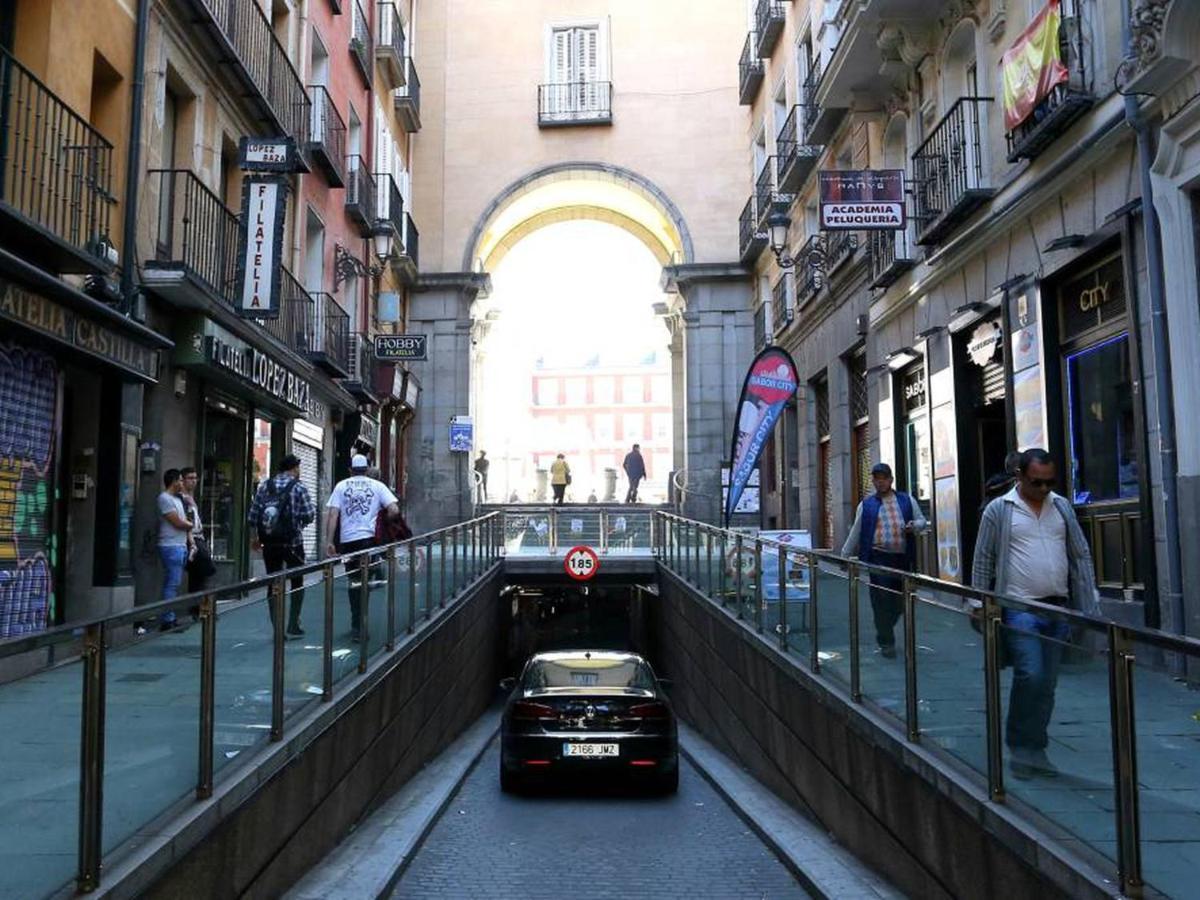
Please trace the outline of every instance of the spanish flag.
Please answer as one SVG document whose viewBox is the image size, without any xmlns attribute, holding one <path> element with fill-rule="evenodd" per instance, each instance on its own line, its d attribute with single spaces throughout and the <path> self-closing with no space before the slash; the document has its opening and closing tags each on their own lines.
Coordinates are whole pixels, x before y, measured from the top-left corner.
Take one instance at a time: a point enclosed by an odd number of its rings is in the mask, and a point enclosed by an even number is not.
<svg viewBox="0 0 1200 900">
<path fill-rule="evenodd" d="M 1006 130 L 1012 131 L 1025 120 L 1056 85 L 1067 81 L 1069 76 L 1067 67 L 1061 58 L 1059 40 L 1061 21 L 1060 0 L 1050 0 L 1001 59 L 1001 76 Z"/>
</svg>

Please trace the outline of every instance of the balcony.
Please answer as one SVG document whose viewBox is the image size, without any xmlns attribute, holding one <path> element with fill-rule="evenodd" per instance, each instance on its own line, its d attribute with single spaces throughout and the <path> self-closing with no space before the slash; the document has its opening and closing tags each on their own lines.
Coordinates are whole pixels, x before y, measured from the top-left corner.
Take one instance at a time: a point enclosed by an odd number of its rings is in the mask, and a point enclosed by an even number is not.
<svg viewBox="0 0 1200 900">
<path fill-rule="evenodd" d="M 1059 53 L 1068 70 L 1068 80 L 1055 86 L 1024 120 L 1006 134 L 1009 163 L 1035 158 L 1060 136 L 1093 105 L 1095 97 L 1087 87 L 1085 62 L 1081 34 L 1083 22 L 1079 12 L 1080 0 L 1062 0 L 1060 9 L 1062 17 L 1059 33 Z"/>
<path fill-rule="evenodd" d="M 341 188 L 346 185 L 345 158 L 346 126 L 327 89 L 319 85 L 309 85 L 311 104 L 311 124 L 305 148 L 313 164 L 323 172 L 330 187 Z"/>
<path fill-rule="evenodd" d="M 375 56 L 374 43 L 368 18 L 362 4 L 362 0 L 351 0 L 352 6 L 352 30 L 349 42 L 349 50 L 368 88 L 372 86 L 373 76 L 372 68 Z"/>
<path fill-rule="evenodd" d="M 917 243 L 923 245 L 936 244 L 996 193 L 984 177 L 982 157 L 987 105 L 993 98 L 963 97 L 954 104 L 913 155 L 915 218 L 918 223 Z"/>
<path fill-rule="evenodd" d="M 0 224 L 7 244 L 21 256 L 63 273 L 96 273 L 109 271 L 113 265 L 104 255 L 111 239 L 112 189 L 112 145 L 8 53 L 0 49 Z"/>
<path fill-rule="evenodd" d="M 764 66 L 756 51 L 756 32 L 750 31 L 747 36 L 739 61 L 739 105 L 752 105 L 764 78 Z"/>
<path fill-rule="evenodd" d="M 784 4 L 778 0 L 758 0 L 755 13 L 755 23 L 756 31 L 759 37 L 757 51 L 759 57 L 763 59 L 770 58 L 783 31 L 786 17 Z"/>
<path fill-rule="evenodd" d="M 784 272 L 773 285 L 772 292 L 773 333 L 778 337 L 794 319 L 794 301 L 793 274 L 789 272 Z"/>
<path fill-rule="evenodd" d="M 755 197 L 751 195 L 744 207 L 739 217 L 739 257 L 741 262 L 749 263 L 756 259 L 767 245 L 767 233 L 765 229 L 759 227 L 759 221 L 756 211 Z"/>
<path fill-rule="evenodd" d="M 795 308 L 799 310 L 816 297 L 825 284 L 825 243 L 822 234 L 815 234 L 810 236 L 794 256 L 795 264 L 794 272 Z"/>
<path fill-rule="evenodd" d="M 393 257 L 400 255 L 402 238 L 404 230 L 404 215 L 402 195 L 393 177 L 387 173 L 375 173 L 376 189 L 376 223 L 391 228 L 393 235 Z"/>
<path fill-rule="evenodd" d="M 829 142 L 848 111 L 848 107 L 844 105 L 839 106 L 823 104 L 818 98 L 821 92 L 823 76 L 819 59 L 813 58 L 803 83 L 802 96 L 804 108 L 803 141 L 808 144 L 823 145 Z"/>
<path fill-rule="evenodd" d="M 754 200 L 756 213 L 756 227 L 760 230 L 766 230 L 766 220 L 776 205 L 789 205 L 792 198 L 780 195 L 776 188 L 776 157 L 770 155 L 765 161 L 756 179 Z"/>
<path fill-rule="evenodd" d="M 855 231 L 848 231 L 838 230 L 825 233 L 825 249 L 824 272 L 826 276 L 830 277 L 853 257 L 859 245 L 859 234 Z"/>
<path fill-rule="evenodd" d="M 908 243 L 907 231 L 903 230 L 897 231 L 868 231 L 868 253 L 870 261 L 870 287 L 884 290 L 917 264 L 912 255 Z"/>
<path fill-rule="evenodd" d="M 377 205 L 375 180 L 368 170 L 366 162 L 360 155 L 351 155 L 346 157 L 347 180 L 345 198 L 345 210 L 350 219 L 358 226 L 361 236 L 369 237 L 375 222 Z"/>
<path fill-rule="evenodd" d="M 348 343 L 348 370 L 342 386 L 360 401 L 368 403 L 378 403 L 380 398 L 376 395 L 376 361 L 374 355 L 373 342 L 368 335 L 360 333 L 349 334 Z"/>
<path fill-rule="evenodd" d="M 310 360 L 333 378 L 346 378 L 349 374 L 349 317 L 332 295 L 322 292 L 313 294 L 316 315 L 313 346 L 309 354 Z"/>
<path fill-rule="evenodd" d="M 415 133 L 421 129 L 420 110 L 420 82 L 411 57 L 406 60 L 405 77 L 405 84 L 394 93 L 394 105 L 396 113 L 401 125 L 407 133 Z"/>
<path fill-rule="evenodd" d="M 403 215 L 403 228 L 399 245 L 396 249 L 398 254 L 395 260 L 395 266 L 402 279 L 411 284 L 415 282 L 419 268 L 419 233 L 410 214 L 406 211 Z"/>
<path fill-rule="evenodd" d="M 803 120 L 805 106 L 798 105 L 793 106 L 776 137 L 778 190 L 785 193 L 797 193 L 815 168 L 824 149 L 824 147 L 805 144 L 801 138 L 800 127 Z"/>
<path fill-rule="evenodd" d="M 315 317 L 312 299 L 285 269 L 281 269 L 280 315 L 277 319 L 242 320 L 237 312 L 236 260 L 243 245 L 243 228 L 236 215 L 190 170 L 152 170 L 147 173 L 151 184 L 157 186 L 159 220 L 157 224 L 155 257 L 143 264 L 143 283 L 157 295 L 178 308 L 196 309 L 237 329 L 252 320 L 279 345 L 305 358 L 312 347 Z"/>
<path fill-rule="evenodd" d="M 608 125 L 612 123 L 612 83 L 608 81 L 583 81 L 579 82 L 542 84 L 538 87 L 538 127 L 555 127 L 577 125 Z"/>
<path fill-rule="evenodd" d="M 309 98 L 286 50 L 275 36 L 270 22 L 257 3 L 240 0 L 183 0 L 215 43 L 219 60 L 249 89 L 248 99 L 271 125 L 266 131 L 293 137 L 298 145 L 303 144 L 309 128 Z"/>
<path fill-rule="evenodd" d="M 754 323 L 754 348 L 756 352 L 761 350 L 767 346 L 772 340 L 772 335 L 769 328 L 768 311 L 768 306 L 764 303 L 759 305 L 755 312 Z"/>
<path fill-rule="evenodd" d="M 375 44 L 375 57 L 380 66 L 385 86 L 389 89 L 397 89 L 405 84 L 405 36 L 403 28 L 403 22 L 396 4 L 390 0 L 377 3 L 377 16 L 378 38 Z"/>
</svg>

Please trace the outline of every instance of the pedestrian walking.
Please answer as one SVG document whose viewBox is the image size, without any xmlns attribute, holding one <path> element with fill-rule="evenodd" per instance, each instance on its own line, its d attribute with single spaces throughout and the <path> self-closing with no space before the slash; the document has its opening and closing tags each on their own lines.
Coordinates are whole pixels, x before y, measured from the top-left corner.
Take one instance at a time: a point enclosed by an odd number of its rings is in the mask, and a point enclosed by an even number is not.
<svg viewBox="0 0 1200 900">
<path fill-rule="evenodd" d="M 351 460 L 351 475 L 336 484 L 327 503 L 326 514 L 327 554 L 349 554 L 375 546 L 377 519 L 382 509 L 392 520 L 399 515 L 399 500 L 386 485 L 367 475 L 369 464 L 365 456 L 356 453 Z M 371 585 L 360 580 L 349 592 L 352 639 L 356 642 L 360 639 L 362 625 L 361 612 Z"/>
<path fill-rule="evenodd" d="M 555 504 L 560 506 L 564 503 L 566 487 L 571 483 L 571 475 L 570 468 L 565 459 L 564 454 L 559 453 L 550 468 L 551 482 Z"/>
<path fill-rule="evenodd" d="M 626 503 L 638 503 L 638 488 L 640 481 L 646 477 L 645 463 L 640 451 L 640 445 L 635 443 L 624 458 L 623 465 L 629 484 L 625 500 Z"/>
<path fill-rule="evenodd" d="M 184 571 L 192 546 L 193 523 L 189 520 L 181 497 L 183 482 L 181 471 L 171 467 L 163 473 L 164 489 L 157 498 L 158 522 L 158 532 L 157 545 L 163 568 L 162 600 L 172 599 L 178 595 Z M 165 631 L 175 627 L 177 618 L 174 610 L 160 614 L 160 629 Z"/>
<path fill-rule="evenodd" d="M 480 449 L 478 458 L 475 460 L 473 468 L 476 475 L 476 486 L 477 502 L 481 504 L 487 502 L 488 486 L 488 473 L 490 465 L 490 461 L 486 459 L 486 451 Z"/>
<path fill-rule="evenodd" d="M 305 562 L 303 530 L 316 519 L 316 510 L 311 496 L 300 479 L 300 458 L 290 453 L 282 461 L 278 473 L 262 483 L 257 491 L 247 516 L 248 523 L 253 531 L 252 548 L 262 552 L 265 569 L 268 574 L 302 566 Z M 290 596 L 286 633 L 290 637 L 302 637 L 305 633 L 300 622 L 304 596 L 303 576 L 298 574 L 289 578 Z M 269 605 L 271 618 L 274 623 L 274 605 Z"/>
<path fill-rule="evenodd" d="M 1091 552 L 1070 502 L 1052 490 L 1056 480 L 1055 463 L 1046 451 L 1036 447 L 1021 454 L 1017 483 L 1009 492 L 991 502 L 983 514 L 975 547 L 971 582 L 974 587 L 1014 599 L 1070 608 L 1089 614 L 1098 614 L 1099 606 Z M 1005 606 L 1002 610 L 1006 646 L 1013 671 L 1005 737 L 1010 753 L 1010 767 L 1015 777 L 1054 776 L 1058 771 L 1047 755 L 1048 727 L 1054 704 L 1057 677 L 1063 646 L 1070 636 L 1069 623 L 1029 609 Z"/>
<path fill-rule="evenodd" d="M 893 490 L 893 472 L 888 464 L 880 462 L 871 469 L 875 493 L 864 498 L 857 507 L 855 519 L 842 549 L 843 556 L 857 557 L 865 563 L 909 572 L 914 570 L 916 561 L 916 546 L 915 533 L 925 528 L 926 522 L 918 504 L 909 494 Z M 870 593 L 878 650 L 883 657 L 894 658 L 896 654 L 894 628 L 903 611 L 903 576 L 873 571 L 870 576 Z"/>
<path fill-rule="evenodd" d="M 188 576 L 188 591 L 192 593 L 203 591 L 207 586 L 208 579 L 217 572 L 204 534 L 200 511 L 195 495 L 199 480 L 198 471 L 193 467 L 189 466 L 181 469 L 183 487 L 180 496 L 185 508 L 186 517 L 193 523 L 191 535 L 191 547 L 185 569 Z M 199 606 L 193 606 L 190 610 L 193 620 L 199 619 Z"/>
</svg>

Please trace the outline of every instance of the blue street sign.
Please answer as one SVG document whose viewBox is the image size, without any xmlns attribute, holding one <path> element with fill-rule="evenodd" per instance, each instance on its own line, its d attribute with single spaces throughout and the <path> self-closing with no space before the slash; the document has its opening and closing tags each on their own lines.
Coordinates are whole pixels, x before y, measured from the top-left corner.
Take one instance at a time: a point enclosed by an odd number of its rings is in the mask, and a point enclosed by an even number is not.
<svg viewBox="0 0 1200 900">
<path fill-rule="evenodd" d="M 473 423 L 471 418 L 467 416 L 457 416 L 452 418 L 449 429 L 449 444 L 451 452 L 470 452 L 473 444 Z"/>
</svg>

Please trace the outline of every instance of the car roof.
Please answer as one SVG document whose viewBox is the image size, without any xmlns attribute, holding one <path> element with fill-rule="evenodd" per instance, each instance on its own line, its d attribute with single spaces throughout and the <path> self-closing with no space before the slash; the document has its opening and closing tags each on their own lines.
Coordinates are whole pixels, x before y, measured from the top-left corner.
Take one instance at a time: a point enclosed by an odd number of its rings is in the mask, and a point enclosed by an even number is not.
<svg viewBox="0 0 1200 900">
<path fill-rule="evenodd" d="M 575 650 L 571 651 L 555 651 L 538 653 L 531 657 L 530 662 L 540 662 L 545 661 L 552 662 L 585 661 L 618 663 L 625 662 L 645 662 L 644 658 L 637 654 L 625 652 L 598 650 Z"/>
</svg>

